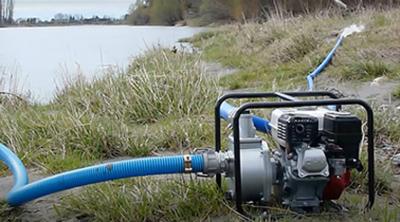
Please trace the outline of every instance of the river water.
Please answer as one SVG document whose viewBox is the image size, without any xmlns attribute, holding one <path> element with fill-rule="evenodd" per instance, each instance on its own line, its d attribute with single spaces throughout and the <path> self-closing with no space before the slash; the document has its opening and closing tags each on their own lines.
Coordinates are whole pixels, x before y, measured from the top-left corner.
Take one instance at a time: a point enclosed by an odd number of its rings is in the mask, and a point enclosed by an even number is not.
<svg viewBox="0 0 400 222">
<path fill-rule="evenodd" d="M 71 79 L 80 73 L 89 79 L 100 76 L 110 67 L 125 68 L 133 57 L 138 56 L 146 50 L 155 46 L 170 47 L 177 44 L 179 39 L 191 36 L 203 30 L 202 28 L 179 27 L 135 26 L 119 26 L 75 26 L 53 27 L 34 27 L 0 28 L 0 73 L 2 81 L 1 90 L 21 91 L 28 92 L 35 101 L 44 102 L 51 100 L 57 88 L 62 87 L 65 79 Z"/>
</svg>

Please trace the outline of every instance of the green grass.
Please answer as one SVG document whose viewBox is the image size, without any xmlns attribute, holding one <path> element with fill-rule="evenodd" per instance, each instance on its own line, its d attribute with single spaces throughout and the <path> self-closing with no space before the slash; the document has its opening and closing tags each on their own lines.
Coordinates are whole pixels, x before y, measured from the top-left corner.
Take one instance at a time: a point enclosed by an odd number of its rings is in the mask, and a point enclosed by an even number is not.
<svg viewBox="0 0 400 222">
<path fill-rule="evenodd" d="M 208 220 L 214 217 L 227 215 L 229 212 L 222 194 L 219 193 L 214 182 L 192 179 L 175 179 L 170 180 L 160 179 L 138 179 L 106 183 L 87 189 L 81 194 L 65 198 L 64 202 L 59 208 L 60 214 L 66 217 L 71 214 L 83 214 L 95 221 L 190 221 L 188 220 L 201 221 Z"/>
<path fill-rule="evenodd" d="M 186 221 L 211 221 L 219 218 L 223 221 L 240 221 L 244 219 L 234 212 L 232 204 L 223 199 L 223 195 L 218 192 L 213 181 L 206 180 L 180 179 L 167 180 L 149 179 L 135 179 L 125 181 L 111 182 L 90 187 L 80 194 L 64 198 L 62 204 L 56 207 L 61 218 L 68 219 L 77 215 L 93 221 Z M 378 196 L 374 208 L 370 211 L 365 212 L 366 196 L 354 191 L 348 190 L 341 198 L 338 203 L 349 210 L 338 212 L 328 205 L 323 207 L 321 214 L 309 214 L 305 215 L 297 214 L 279 206 L 259 207 L 246 206 L 247 211 L 251 212 L 250 216 L 257 221 L 261 221 L 260 208 L 269 211 L 266 221 L 320 221 L 324 220 L 339 221 L 397 221 L 400 217 L 400 203 L 396 196 Z"/>
<path fill-rule="evenodd" d="M 395 98 L 400 99 L 400 86 L 398 86 L 394 91 L 393 93 L 392 93 Z"/>
<path fill-rule="evenodd" d="M 400 42 L 397 34 L 400 29 L 400 22 L 399 9 L 393 9 L 388 11 L 380 11 L 368 10 L 352 14 L 345 17 L 336 14 L 318 15 L 306 15 L 299 18 L 291 18 L 281 19 L 273 18 L 262 24 L 255 23 L 228 25 L 208 33 L 201 33 L 189 40 L 203 51 L 204 58 L 213 61 L 218 61 L 227 66 L 239 68 L 240 72 L 233 77 L 229 76 L 222 79 L 223 85 L 231 89 L 244 88 L 257 88 L 263 90 L 297 88 L 302 85 L 304 89 L 306 84 L 304 79 L 307 74 L 320 63 L 334 45 L 336 40 L 336 36 L 342 28 L 352 24 L 364 24 L 367 29 L 363 32 L 346 38 L 342 46 L 338 50 L 332 63 L 324 74 L 331 78 L 338 78 L 344 81 L 353 80 L 369 80 L 384 75 L 394 79 L 400 79 L 400 65 L 395 61 L 400 52 Z"/>
<path fill-rule="evenodd" d="M 2 215 L 5 211 L 7 208 L 8 207 L 6 203 L 2 201 L 0 201 L 0 215 Z"/>
<path fill-rule="evenodd" d="M 21 210 L 19 209 L 12 210 L 4 201 L 0 200 L 0 219 L 2 219 L 2 221 L 18 221 L 18 214 L 22 213 L 21 212 Z"/>
<path fill-rule="evenodd" d="M 361 62 L 352 64 L 349 66 L 344 67 L 342 74 L 342 78 L 349 80 L 354 80 L 361 79 L 368 80 L 383 76 L 388 76 L 392 75 L 393 72 L 390 70 L 390 66 L 382 62 L 378 61 L 379 62 L 373 61 L 368 61 L 366 62 Z"/>
<path fill-rule="evenodd" d="M 374 126 L 375 160 L 375 165 L 376 193 L 385 196 L 389 194 L 398 193 L 398 188 L 394 188 L 391 186 L 394 179 L 395 170 L 390 160 L 391 155 L 381 149 L 392 145 L 397 153 L 396 149 L 400 144 L 400 126 L 398 123 L 400 120 L 400 116 L 395 107 L 387 107 L 383 109 L 379 105 L 371 104 L 374 111 Z M 354 192 L 367 193 L 367 167 L 367 146 L 365 142 L 361 152 L 361 160 L 364 167 L 363 171 L 359 173 L 355 171 L 352 177 L 352 183 L 351 187 Z M 365 124 L 366 121 L 366 115 L 364 111 L 362 111 L 356 107 L 347 107 L 346 111 L 353 113 L 360 117 Z M 400 196 L 394 195 L 396 199 L 400 201 Z M 364 126 L 364 132 L 366 132 L 366 126 Z"/>
<path fill-rule="evenodd" d="M 391 186 L 392 181 L 394 180 L 394 175 L 393 177 L 394 172 L 391 167 L 391 163 L 385 159 L 375 158 L 375 163 L 378 170 L 375 171 L 375 189 L 377 194 L 386 196 L 394 191 Z M 353 170 L 351 179 L 351 183 L 350 188 L 351 192 L 356 193 L 361 196 L 363 196 L 368 193 L 368 178 L 367 150 L 365 146 L 361 156 L 361 161 L 364 168 L 361 172 L 357 172 L 357 170 Z M 400 196 L 396 196 L 396 198 L 400 198 Z"/>
<path fill-rule="evenodd" d="M 8 208 L 8 206 L 6 202 L 2 201 L 0 201 L 0 218 L 6 218 L 6 212 Z"/>
<path fill-rule="evenodd" d="M 386 110 L 380 110 L 376 107 L 375 116 L 375 129 L 376 139 L 378 143 L 383 139 L 387 139 L 393 143 L 394 145 L 400 144 L 400 125 L 398 124 L 400 120 L 400 116 L 398 111 L 394 108 L 389 108 Z"/>
<path fill-rule="evenodd" d="M 13 149 L 21 158 L 26 165 L 39 167 L 54 172 L 75 168 L 95 162 L 99 160 L 122 156 L 143 156 L 148 155 L 152 152 L 181 151 L 191 147 L 208 146 L 212 145 L 212 121 L 205 118 L 211 111 L 218 94 L 216 79 L 206 75 L 199 62 L 200 56 L 186 53 L 173 54 L 167 50 L 155 49 L 150 51 L 145 55 L 138 58 L 132 63 L 127 73 L 116 73 L 108 75 L 91 83 L 80 80 L 69 84 L 66 88 L 59 92 L 53 102 L 47 105 L 16 105 L 2 106 L 2 114 L 0 118 L 0 141 Z"/>
</svg>

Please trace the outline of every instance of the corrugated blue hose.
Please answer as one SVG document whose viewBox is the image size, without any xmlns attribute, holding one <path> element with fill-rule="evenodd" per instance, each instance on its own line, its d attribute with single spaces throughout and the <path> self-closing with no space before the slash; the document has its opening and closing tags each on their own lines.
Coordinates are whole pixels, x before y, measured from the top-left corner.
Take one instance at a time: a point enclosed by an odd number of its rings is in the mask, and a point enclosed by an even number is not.
<svg viewBox="0 0 400 222">
<path fill-rule="evenodd" d="M 306 77 L 308 85 L 308 90 L 311 91 L 313 90 L 313 82 L 316 77 L 328 66 L 340 45 L 341 45 L 345 37 L 344 35 L 340 35 L 334 47 L 328 54 L 321 64 Z M 259 131 L 265 133 L 269 133 L 271 129 L 270 124 L 269 126 L 269 121 L 261 117 L 253 115 L 253 123 L 257 131 Z M 225 120 L 229 120 L 229 118 L 230 114 L 237 108 L 226 102 L 223 102 L 220 108 L 220 116 Z M 335 107 L 331 107 L 329 108 L 335 109 Z"/>
<path fill-rule="evenodd" d="M 93 166 L 62 173 L 53 176 L 28 184 L 28 177 L 25 168 L 16 155 L 3 145 L 0 145 L 0 158 L 9 168 L 12 172 L 14 177 L 14 186 L 7 196 L 7 203 L 12 206 L 17 206 L 38 198 L 54 193 L 86 185 L 112 180 L 132 177 L 154 175 L 167 174 L 184 173 L 184 157 L 181 155 L 174 156 L 152 157 L 141 158 L 108 163 Z M 191 155 L 192 161 L 192 172 L 202 172 L 204 163 L 202 155 Z"/>
</svg>

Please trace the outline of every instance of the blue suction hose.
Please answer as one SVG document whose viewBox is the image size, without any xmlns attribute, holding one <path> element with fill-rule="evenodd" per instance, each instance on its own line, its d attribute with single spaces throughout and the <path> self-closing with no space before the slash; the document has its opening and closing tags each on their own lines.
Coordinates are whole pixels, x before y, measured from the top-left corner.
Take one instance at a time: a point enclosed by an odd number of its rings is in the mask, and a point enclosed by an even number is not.
<svg viewBox="0 0 400 222">
<path fill-rule="evenodd" d="M 185 172 L 185 163 L 183 155 L 174 156 L 152 157 L 133 159 L 97 165 L 62 173 L 28 184 L 28 178 L 25 167 L 16 155 L 6 147 L 0 144 L 0 159 L 6 164 L 13 174 L 14 180 L 14 186 L 8 194 L 6 198 L 9 205 L 14 206 L 18 206 L 35 199 L 54 193 L 86 185 L 112 180 L 133 177 L 153 175 L 183 173 Z M 191 155 L 192 167 L 192 172 L 203 172 L 203 155 Z"/>
<path fill-rule="evenodd" d="M 28 176 L 27 172 L 22 162 L 12 151 L 2 144 L 0 144 L 0 160 L 3 161 L 10 171 L 12 172 L 14 181 L 14 186 L 12 190 L 9 192 L 12 192 L 25 185 L 29 183 Z"/>
</svg>

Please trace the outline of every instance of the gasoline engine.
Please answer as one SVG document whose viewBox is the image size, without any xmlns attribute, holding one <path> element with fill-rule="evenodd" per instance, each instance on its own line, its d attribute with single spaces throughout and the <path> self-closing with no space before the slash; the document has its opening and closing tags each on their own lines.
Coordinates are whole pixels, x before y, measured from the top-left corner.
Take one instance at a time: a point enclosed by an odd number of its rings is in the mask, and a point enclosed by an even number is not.
<svg viewBox="0 0 400 222">
<path fill-rule="evenodd" d="M 363 138 L 362 123 L 358 117 L 348 112 L 341 111 L 337 108 L 333 110 L 325 106 L 306 106 L 307 103 L 316 105 L 337 101 L 338 108 L 341 101 L 369 106 L 360 101 L 334 100 L 301 101 L 284 94 L 276 94 L 292 101 L 270 103 L 247 103 L 244 107 L 232 109 L 229 114 L 229 120 L 233 126 L 233 133 L 228 137 L 229 145 L 225 152 L 216 152 L 212 150 L 201 150 L 196 152 L 203 153 L 205 162 L 204 171 L 207 175 L 223 174 L 228 184 L 227 197 L 236 200 L 238 210 L 242 211 L 241 203 L 248 202 L 267 204 L 276 201 L 298 212 L 319 212 L 322 202 L 330 200 L 337 200 L 345 189 L 351 182 L 350 178 L 352 169 L 362 171 L 363 167 L 360 160 L 360 146 Z M 274 142 L 272 146 L 256 134 L 255 124 L 261 125 L 256 120 L 260 118 L 250 113 L 247 108 L 275 107 L 284 107 L 272 110 L 270 122 L 266 122 L 266 130 Z M 368 161 L 370 194 L 369 205 L 373 205 L 373 166 Z M 373 143 L 372 138 L 368 138 L 369 142 Z M 218 183 L 221 184 L 221 179 L 217 178 Z M 239 157 L 241 161 L 234 161 Z M 237 121 L 235 126 L 234 115 Z M 216 130 L 220 132 L 219 125 Z M 235 140 L 235 128 L 237 135 Z M 217 133 L 217 139 L 221 136 Z M 373 149 L 372 144 L 368 147 Z M 242 112 L 238 114 L 238 110 Z"/>
</svg>

